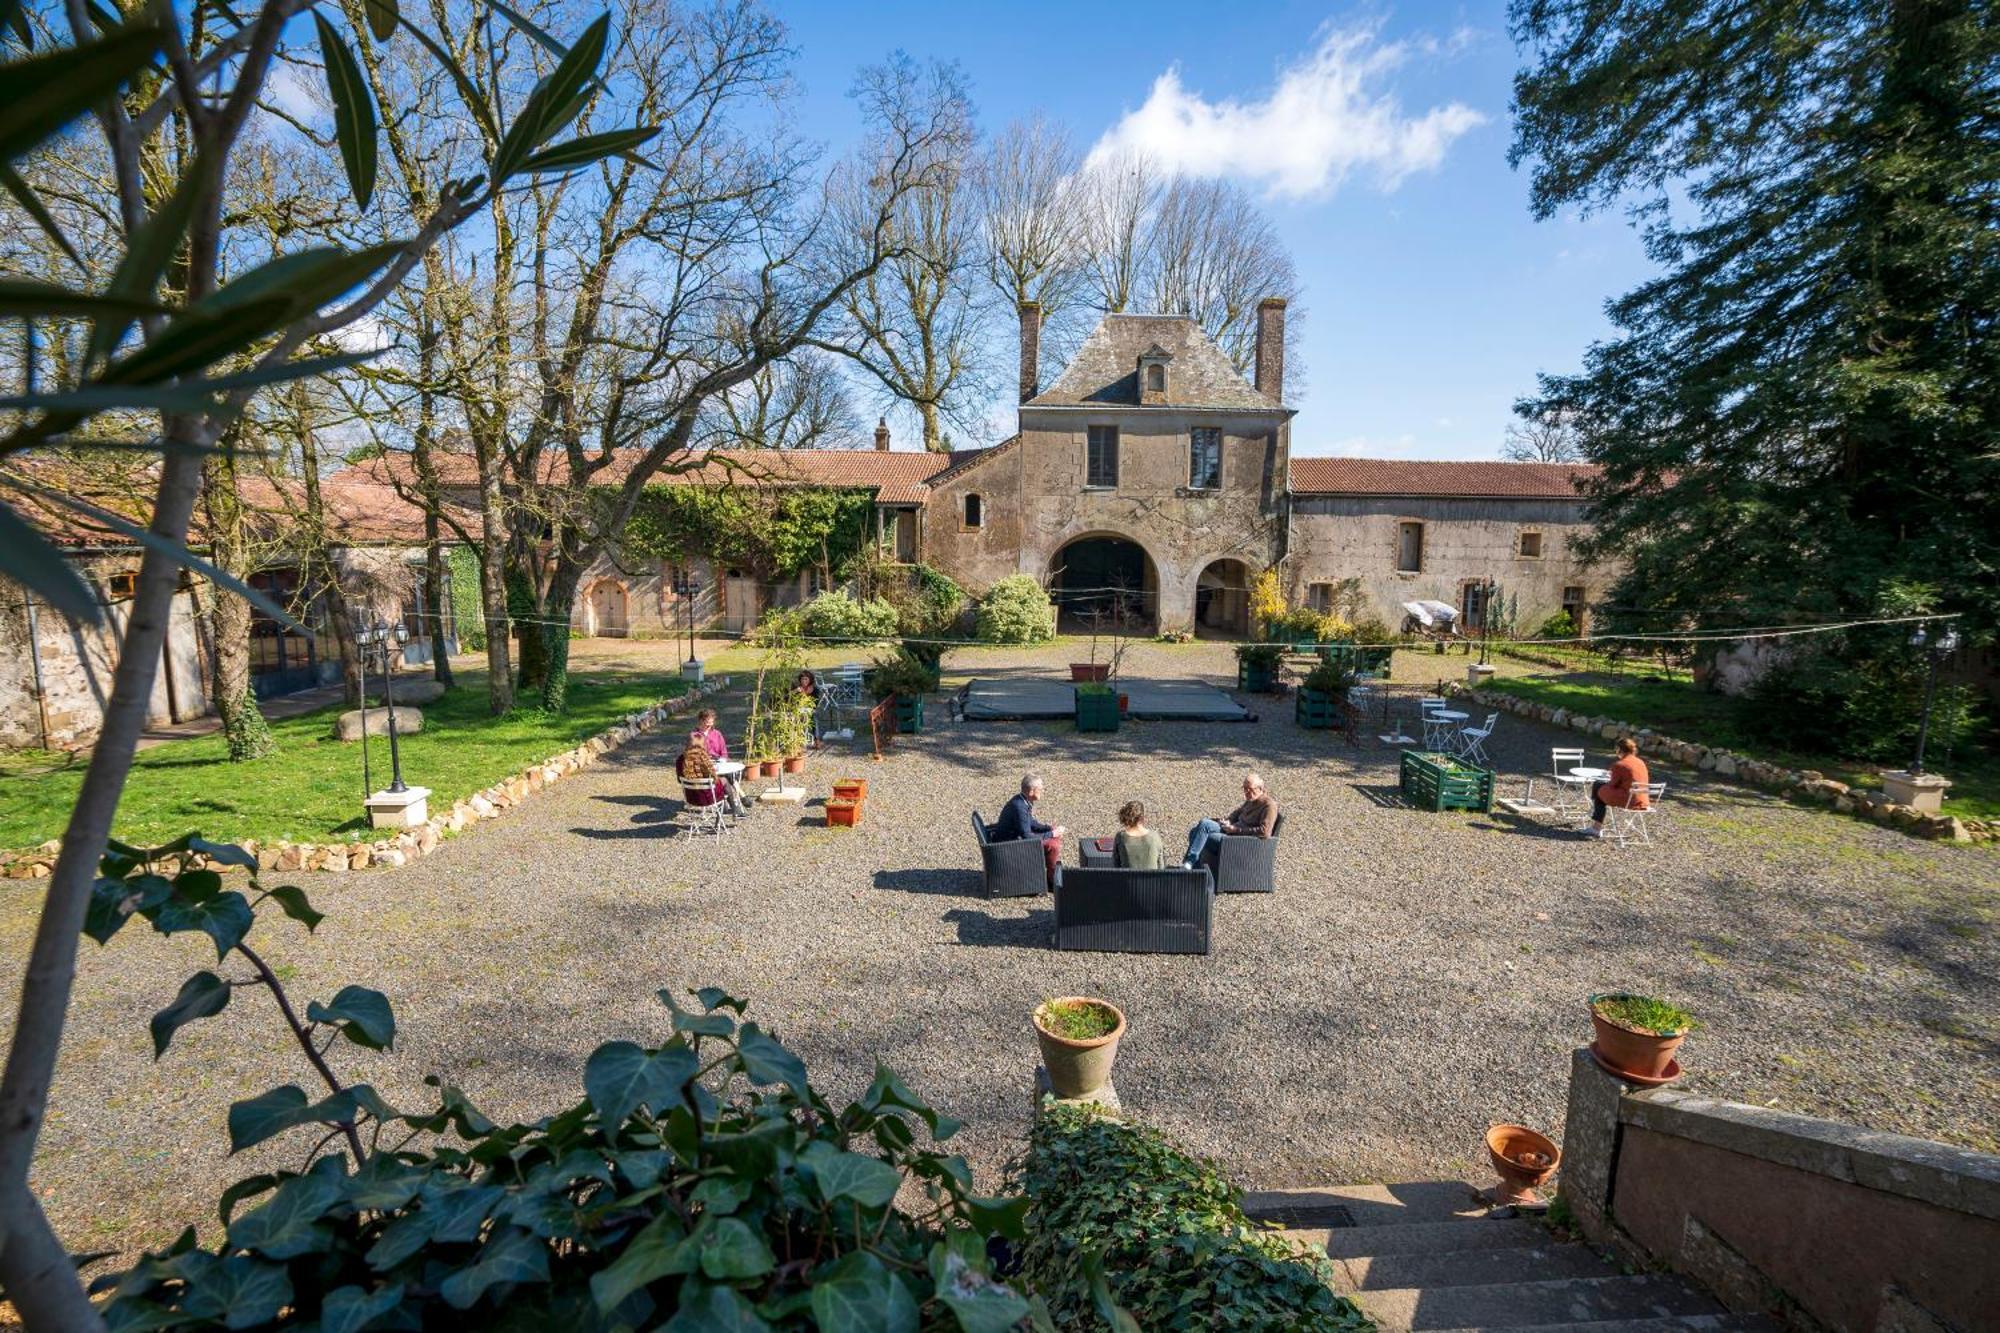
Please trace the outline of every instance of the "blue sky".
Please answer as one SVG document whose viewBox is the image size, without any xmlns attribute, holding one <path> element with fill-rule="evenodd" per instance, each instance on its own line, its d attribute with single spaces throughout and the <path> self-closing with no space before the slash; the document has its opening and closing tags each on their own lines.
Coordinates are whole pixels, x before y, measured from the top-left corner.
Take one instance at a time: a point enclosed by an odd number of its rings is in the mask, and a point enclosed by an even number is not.
<svg viewBox="0 0 2000 1333">
<path fill-rule="evenodd" d="M 1112 137 L 1179 158 L 1185 169 L 1233 175 L 1260 197 L 1293 254 L 1304 287 L 1306 380 L 1293 433 L 1294 453 L 1473 459 L 1497 453 L 1515 396 L 1532 390 L 1536 371 L 1573 369 L 1590 340 L 1609 331 L 1602 304 L 1651 273 L 1639 240 L 1620 214 L 1533 221 L 1525 172 L 1508 168 L 1510 82 L 1517 65 L 1501 2 L 1372 8 L 1286 3 L 958 3 L 774 3 L 798 48 L 801 128 L 837 150 L 850 145 L 858 122 L 845 95 L 856 69 L 899 47 L 917 58 L 957 60 L 971 79 L 982 125 L 989 130 L 1038 111 L 1068 126 L 1081 147 Z"/>
</svg>

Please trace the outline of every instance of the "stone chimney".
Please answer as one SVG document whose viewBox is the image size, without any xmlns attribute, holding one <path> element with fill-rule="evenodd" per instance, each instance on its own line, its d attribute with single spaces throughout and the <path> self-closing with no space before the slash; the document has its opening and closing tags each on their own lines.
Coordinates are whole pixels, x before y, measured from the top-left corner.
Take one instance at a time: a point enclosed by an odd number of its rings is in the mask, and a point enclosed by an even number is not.
<svg viewBox="0 0 2000 1333">
<path fill-rule="evenodd" d="M 1255 350 L 1254 385 L 1257 390 L 1277 402 L 1283 403 L 1285 313 L 1287 302 L 1281 298 L 1272 297 L 1261 300 L 1258 304 Z"/>
<path fill-rule="evenodd" d="M 1036 301 L 1021 302 L 1018 308 L 1020 329 L 1019 368 L 1019 398 L 1024 404 L 1039 393 L 1039 346 L 1044 313 L 1042 305 Z"/>
<path fill-rule="evenodd" d="M 874 445 L 876 450 L 882 452 L 890 452 L 891 444 L 891 433 L 886 424 L 886 417 L 880 417 L 874 432 Z"/>
</svg>

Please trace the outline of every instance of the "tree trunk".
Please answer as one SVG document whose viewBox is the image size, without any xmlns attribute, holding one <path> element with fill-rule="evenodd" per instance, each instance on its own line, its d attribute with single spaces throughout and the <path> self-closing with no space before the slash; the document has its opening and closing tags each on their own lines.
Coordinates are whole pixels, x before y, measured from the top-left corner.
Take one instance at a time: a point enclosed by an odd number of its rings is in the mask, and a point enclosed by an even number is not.
<svg viewBox="0 0 2000 1333">
<path fill-rule="evenodd" d="M 434 679 L 449 688 L 455 683 L 449 656 L 450 627 L 444 616 L 445 589 L 448 577 L 440 530 L 440 491 L 432 451 L 435 434 L 435 398 L 431 390 L 435 378 L 438 334 L 426 304 L 420 308 L 418 418 L 413 438 L 413 453 L 425 523 L 425 555 L 424 594 Z"/>
<path fill-rule="evenodd" d="M 540 689 L 542 706 L 548 713 L 566 712 L 571 619 L 576 591 L 583 570 L 566 559 L 559 559 L 546 596 L 542 599 L 538 624 L 544 660 L 544 674 Z"/>
<path fill-rule="evenodd" d="M 510 608 L 515 614 L 521 626 L 517 688 L 522 693 L 539 693 L 547 679 L 548 639 L 544 632 L 543 618 L 532 574 L 514 566 L 508 571 L 507 582 Z"/>
<path fill-rule="evenodd" d="M 496 716 L 507 714 L 514 707 L 509 647 L 509 619 L 505 577 L 506 544 L 502 493 L 498 462 L 493 445 L 474 438 L 481 486 L 481 539 L 478 553 L 483 620 L 485 624 L 490 712 Z"/>
<path fill-rule="evenodd" d="M 944 452 L 948 450 L 948 446 L 943 437 L 939 410 L 935 401 L 922 401 L 917 404 L 921 420 L 923 444 L 926 450 L 932 452 Z"/>
<path fill-rule="evenodd" d="M 449 688 L 455 684 L 452 667 L 449 659 L 451 627 L 445 615 L 445 599 L 449 576 L 435 512 L 426 514 L 426 546 L 424 588 L 434 679 Z"/>
<path fill-rule="evenodd" d="M 210 615 L 215 666 L 211 699 L 221 720 L 230 760 L 237 763 L 274 754 L 277 746 L 267 723 L 258 710 L 251 689 L 250 642 L 253 614 L 249 603 L 237 594 L 217 586 L 211 602 Z M 249 558 L 232 441 L 210 456 L 205 473 L 204 501 L 209 519 L 212 561 L 223 572 L 239 579 L 247 579 Z"/>
</svg>

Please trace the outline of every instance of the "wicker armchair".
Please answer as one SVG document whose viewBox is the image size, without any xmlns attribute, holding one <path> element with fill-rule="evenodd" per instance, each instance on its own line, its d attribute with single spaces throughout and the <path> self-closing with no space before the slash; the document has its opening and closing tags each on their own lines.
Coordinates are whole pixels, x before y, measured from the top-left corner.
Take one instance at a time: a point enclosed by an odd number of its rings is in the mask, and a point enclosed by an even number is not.
<svg viewBox="0 0 2000 1333">
<path fill-rule="evenodd" d="M 1214 874 L 1216 892 L 1222 893 L 1247 892 L 1273 892 L 1278 839 L 1284 826 L 1284 816 L 1281 812 L 1274 823 L 1272 835 L 1268 838 L 1243 835 L 1222 835 L 1211 842 L 1202 857 L 1202 864 Z"/>
<path fill-rule="evenodd" d="M 1046 858 L 1041 840 L 1034 838 L 995 842 L 989 839 L 986 823 L 976 810 L 970 818 L 981 853 L 986 893 L 990 898 L 1040 895 L 1048 891 L 1049 882 Z M 1062 872 L 1058 869 L 1058 884 Z"/>
<path fill-rule="evenodd" d="M 1205 954 L 1210 952 L 1212 887 L 1207 869 L 1136 870 L 1117 868 L 1070 868 L 1055 888 L 1055 948 L 1069 950 Z"/>
</svg>

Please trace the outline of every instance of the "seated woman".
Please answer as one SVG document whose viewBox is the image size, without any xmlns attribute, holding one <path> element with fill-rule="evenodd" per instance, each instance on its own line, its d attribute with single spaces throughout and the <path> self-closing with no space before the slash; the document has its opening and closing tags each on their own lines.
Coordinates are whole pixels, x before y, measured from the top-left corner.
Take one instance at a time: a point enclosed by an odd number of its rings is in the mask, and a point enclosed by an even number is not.
<svg viewBox="0 0 2000 1333">
<path fill-rule="evenodd" d="M 726 761 L 729 757 L 726 739 L 717 726 L 717 714 L 713 708 L 702 708 L 697 715 L 695 729 L 690 733 L 689 745 L 701 744 L 714 761 Z M 735 776 L 719 776 L 719 780 L 724 788 L 733 812 L 740 816 L 748 812 L 748 803 Z"/>
<path fill-rule="evenodd" d="M 1651 780 L 1646 764 L 1638 757 L 1636 741 L 1627 735 L 1616 742 L 1617 758 L 1610 768 L 1608 780 L 1594 786 L 1591 793 L 1593 804 L 1591 819 L 1577 830 L 1588 838 L 1603 838 L 1605 822 L 1609 806 L 1643 811 L 1650 805 L 1646 789 Z"/>
<path fill-rule="evenodd" d="M 715 773 L 714 760 L 705 744 L 696 736 L 692 736 L 676 762 L 676 772 L 683 789 L 684 797 L 689 805 L 705 807 L 724 799 L 727 793 Z"/>
<path fill-rule="evenodd" d="M 820 709 L 824 699 L 816 677 L 811 670 L 800 670 L 795 683 L 797 694 L 803 699 L 810 700 L 812 707 L 809 722 L 810 735 L 809 748 L 817 749 L 820 742 Z"/>
<path fill-rule="evenodd" d="M 1164 856 L 1163 844 L 1159 834 L 1146 826 L 1144 805 L 1134 799 L 1126 803 L 1117 813 L 1121 828 L 1114 838 L 1114 866 L 1146 870 L 1156 870 L 1162 868 Z"/>
</svg>

